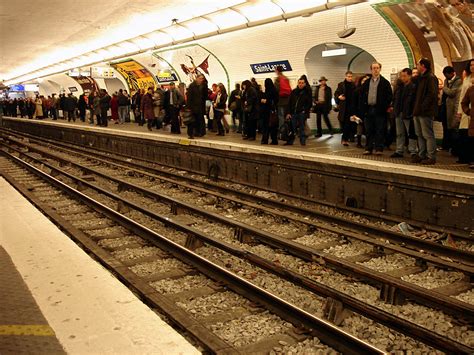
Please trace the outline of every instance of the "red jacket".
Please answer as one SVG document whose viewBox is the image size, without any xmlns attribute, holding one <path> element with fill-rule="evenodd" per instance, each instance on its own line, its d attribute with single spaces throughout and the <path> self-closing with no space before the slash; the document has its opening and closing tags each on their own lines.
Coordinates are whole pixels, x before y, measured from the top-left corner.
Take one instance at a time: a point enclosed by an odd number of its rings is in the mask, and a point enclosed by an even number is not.
<svg viewBox="0 0 474 355">
<path fill-rule="evenodd" d="M 118 114 L 118 100 L 117 96 L 112 96 L 110 103 L 111 109 L 111 119 L 113 120 L 117 120 L 119 119 Z"/>
<path fill-rule="evenodd" d="M 143 114 L 144 119 L 148 120 L 149 119 L 154 119 L 153 100 L 153 96 L 148 93 L 142 97 L 141 104 L 141 111 Z"/>
</svg>

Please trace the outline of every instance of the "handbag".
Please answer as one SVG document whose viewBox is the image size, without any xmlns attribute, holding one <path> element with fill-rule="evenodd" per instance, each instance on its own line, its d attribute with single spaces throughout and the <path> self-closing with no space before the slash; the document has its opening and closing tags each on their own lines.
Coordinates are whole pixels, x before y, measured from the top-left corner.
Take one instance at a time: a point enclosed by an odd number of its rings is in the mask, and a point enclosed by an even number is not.
<svg viewBox="0 0 474 355">
<path fill-rule="evenodd" d="M 229 106 L 229 110 L 232 111 L 236 111 L 237 109 L 237 101 L 233 101 Z"/>
<path fill-rule="evenodd" d="M 311 134 L 311 130 L 307 121 L 308 120 L 305 120 L 304 127 L 304 133 L 306 137 L 309 137 Z"/>
<path fill-rule="evenodd" d="M 209 119 L 214 119 L 215 116 L 214 109 L 213 105 L 211 105 L 209 111 Z"/>
<path fill-rule="evenodd" d="M 280 127 L 279 134 L 279 139 L 285 141 L 290 141 L 294 136 L 294 132 L 289 122 L 284 122 L 284 124 Z"/>
<path fill-rule="evenodd" d="M 182 120 L 185 125 L 190 125 L 188 124 L 194 123 L 195 119 L 194 115 L 192 114 L 191 110 L 183 110 L 181 113 Z"/>
</svg>

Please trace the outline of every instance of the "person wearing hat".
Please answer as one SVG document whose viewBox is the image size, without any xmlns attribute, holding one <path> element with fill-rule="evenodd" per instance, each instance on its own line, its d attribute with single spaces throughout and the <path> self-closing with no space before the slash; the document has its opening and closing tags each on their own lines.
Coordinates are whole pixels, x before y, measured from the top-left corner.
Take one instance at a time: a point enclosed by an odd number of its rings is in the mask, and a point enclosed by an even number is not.
<svg viewBox="0 0 474 355">
<path fill-rule="evenodd" d="M 332 90 L 327 84 L 327 79 L 324 75 L 319 80 L 320 84 L 316 87 L 314 99 L 316 117 L 317 129 L 317 133 L 314 137 L 318 138 L 322 136 L 322 128 L 321 119 L 322 116 L 331 136 L 333 130 L 328 115 L 332 108 L 331 100 L 332 98 Z"/>
</svg>

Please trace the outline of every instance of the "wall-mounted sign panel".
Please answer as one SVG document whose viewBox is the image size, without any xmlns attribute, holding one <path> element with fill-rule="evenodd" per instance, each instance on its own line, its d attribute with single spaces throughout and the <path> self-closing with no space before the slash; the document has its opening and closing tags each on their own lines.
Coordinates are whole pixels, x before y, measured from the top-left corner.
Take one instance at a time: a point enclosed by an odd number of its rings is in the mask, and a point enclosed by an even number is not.
<svg viewBox="0 0 474 355">
<path fill-rule="evenodd" d="M 11 85 L 9 91 L 12 92 L 21 92 L 25 91 L 25 86 L 23 85 Z"/>
<path fill-rule="evenodd" d="M 156 76 L 159 83 L 167 83 L 174 82 L 178 81 L 176 74 L 167 72 L 158 72 Z"/>
<path fill-rule="evenodd" d="M 94 78 L 108 79 L 109 78 L 115 78 L 115 73 L 113 68 L 107 67 L 93 67 L 95 66 L 91 67 L 91 76 Z"/>
<path fill-rule="evenodd" d="M 77 92 L 79 90 L 75 87 L 70 87 L 68 88 L 71 93 L 73 92 Z"/>
<path fill-rule="evenodd" d="M 39 84 L 25 84 L 24 89 L 25 87 L 25 91 L 38 92 L 39 90 Z"/>
<path fill-rule="evenodd" d="M 85 70 L 73 69 L 68 71 L 67 75 L 71 77 L 77 77 L 86 76 L 90 76 L 90 70 Z"/>
<path fill-rule="evenodd" d="M 282 61 L 267 62 L 265 63 L 250 64 L 250 66 L 254 74 L 260 74 L 274 72 L 277 66 L 281 66 L 284 72 L 285 71 L 292 71 L 292 68 L 288 60 L 284 60 Z"/>
</svg>

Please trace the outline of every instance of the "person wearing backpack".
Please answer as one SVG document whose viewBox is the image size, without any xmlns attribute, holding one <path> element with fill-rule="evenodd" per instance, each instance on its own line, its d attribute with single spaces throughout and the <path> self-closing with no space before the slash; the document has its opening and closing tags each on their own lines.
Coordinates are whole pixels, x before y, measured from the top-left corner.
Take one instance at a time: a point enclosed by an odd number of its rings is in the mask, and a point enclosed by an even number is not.
<svg viewBox="0 0 474 355">
<path fill-rule="evenodd" d="M 275 85 L 278 95 L 278 105 L 277 107 L 278 111 L 279 125 L 279 129 L 284 124 L 285 120 L 285 111 L 286 111 L 291 93 L 291 87 L 288 78 L 283 74 L 283 70 L 282 66 L 277 66 L 275 70 L 277 77 L 275 80 Z"/>
<path fill-rule="evenodd" d="M 299 129 L 300 144 L 303 146 L 306 145 L 306 137 L 304 128 L 307 115 L 312 106 L 312 93 L 308 90 L 306 82 L 303 78 L 299 78 L 297 87 L 291 93 L 287 108 L 286 117 L 291 123 L 291 129 L 295 133 L 298 127 Z M 293 145 L 293 143 L 296 135 L 292 134 L 284 145 Z"/>
</svg>

